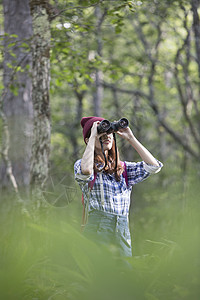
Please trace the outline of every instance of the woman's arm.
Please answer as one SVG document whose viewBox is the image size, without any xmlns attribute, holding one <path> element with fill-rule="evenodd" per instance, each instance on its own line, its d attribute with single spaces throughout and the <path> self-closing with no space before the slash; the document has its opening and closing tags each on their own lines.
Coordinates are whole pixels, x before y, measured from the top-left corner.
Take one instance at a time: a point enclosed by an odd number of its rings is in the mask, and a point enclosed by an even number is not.
<svg viewBox="0 0 200 300">
<path fill-rule="evenodd" d="M 81 168 L 82 174 L 86 175 L 90 175 L 93 174 L 94 158 L 94 154 L 95 144 L 97 133 L 97 123 L 99 122 L 94 122 L 92 127 L 91 130 L 91 134 L 89 139 L 86 139 L 86 144 L 87 142 L 86 148 L 83 155 L 81 162 Z"/>
<path fill-rule="evenodd" d="M 150 165 L 154 166 L 159 167 L 159 165 L 157 161 L 151 153 L 139 142 L 133 134 L 130 128 L 128 127 L 129 128 L 119 130 L 117 133 L 123 138 L 127 140 L 131 145 L 138 153 L 144 162 Z"/>
</svg>

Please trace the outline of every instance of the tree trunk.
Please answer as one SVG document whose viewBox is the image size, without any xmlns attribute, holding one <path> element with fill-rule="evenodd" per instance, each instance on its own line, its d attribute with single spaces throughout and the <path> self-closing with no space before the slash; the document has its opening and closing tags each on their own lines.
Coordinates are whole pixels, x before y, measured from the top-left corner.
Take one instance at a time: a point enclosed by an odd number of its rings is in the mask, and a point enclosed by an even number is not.
<svg viewBox="0 0 200 300">
<path fill-rule="evenodd" d="M 32 79 L 33 90 L 32 95 L 34 110 L 34 129 L 32 149 L 31 174 L 31 184 L 34 191 L 39 192 L 43 187 L 48 176 L 48 169 L 50 149 L 51 124 L 50 117 L 49 89 L 50 77 L 50 43 L 51 39 L 49 18 L 47 13 L 48 7 L 48 1 L 31 0 L 30 4 L 33 21 L 33 33 L 32 56 L 33 60 Z"/>
<path fill-rule="evenodd" d="M 93 98 L 94 106 L 94 115 L 97 116 L 101 116 L 102 112 L 101 109 L 104 92 L 104 89 L 102 84 L 103 80 L 103 74 L 102 70 L 98 69 L 96 69 L 95 74 L 95 90 Z M 106 9 L 103 14 L 99 6 L 97 6 L 95 10 L 95 15 L 97 19 L 97 25 L 95 34 L 96 34 L 97 49 L 97 53 L 99 57 L 102 57 L 102 44 L 101 27 L 106 14 Z"/>
<path fill-rule="evenodd" d="M 193 28 L 195 40 L 196 52 L 196 58 L 198 66 L 199 76 L 200 79 L 200 20 L 198 12 L 198 9 L 200 5 L 198 0 L 191 0 L 191 3 L 193 15 Z"/>
<path fill-rule="evenodd" d="M 3 0 L 4 18 L 4 29 L 6 34 L 4 42 L 4 90 L 2 100 L 2 107 L 4 118 L 4 123 L 6 120 L 6 125 L 7 135 L 9 132 L 9 146 L 6 140 L 3 141 L 3 147 L 9 147 L 6 154 L 9 159 L 10 166 L 12 166 L 12 172 L 18 185 L 22 187 L 28 187 L 30 176 L 30 161 L 31 147 L 33 112 L 31 94 L 31 79 L 29 73 L 29 67 L 31 67 L 31 56 L 29 51 L 26 51 L 29 45 L 32 34 L 32 19 L 30 13 L 29 0 Z M 0 178 L 1 186 L 7 186 L 9 181 L 7 176 L 9 167 L 6 161 L 5 157 L 3 157 L 5 162 L 0 165 Z"/>
</svg>

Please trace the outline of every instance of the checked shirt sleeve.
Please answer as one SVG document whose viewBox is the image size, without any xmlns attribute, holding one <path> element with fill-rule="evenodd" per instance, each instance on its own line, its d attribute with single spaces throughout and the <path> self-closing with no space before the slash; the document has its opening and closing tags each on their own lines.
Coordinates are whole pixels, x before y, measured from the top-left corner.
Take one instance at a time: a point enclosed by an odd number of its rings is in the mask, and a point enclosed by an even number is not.
<svg viewBox="0 0 200 300">
<path fill-rule="evenodd" d="M 127 173 L 128 183 L 131 187 L 132 186 L 144 180 L 148 177 L 149 177 L 150 174 L 151 173 L 146 170 L 144 164 L 146 164 L 142 161 L 143 162 L 125 162 L 126 164 Z"/>
<path fill-rule="evenodd" d="M 132 162 L 125 162 L 126 164 L 127 173 L 128 183 L 131 186 L 138 183 L 142 181 L 148 177 L 152 174 L 158 173 L 161 169 L 163 165 L 162 163 L 158 161 L 159 165 L 158 167 L 149 165 L 143 161 L 141 162 L 136 162 L 138 163 Z"/>
<path fill-rule="evenodd" d="M 147 164 L 144 162 L 144 167 L 146 171 L 152 174 L 155 174 L 159 172 L 163 166 L 163 164 L 161 162 L 157 160 L 157 161 L 159 165 L 160 166 L 155 166 Z"/>
<path fill-rule="evenodd" d="M 93 180 L 94 176 L 92 173 L 92 175 L 88 175 L 82 174 L 81 167 L 81 159 L 80 159 L 76 161 L 74 165 L 74 169 L 75 179 L 77 182 L 81 184 L 81 183 L 84 184 L 82 183 L 87 183 L 92 180 Z"/>
</svg>

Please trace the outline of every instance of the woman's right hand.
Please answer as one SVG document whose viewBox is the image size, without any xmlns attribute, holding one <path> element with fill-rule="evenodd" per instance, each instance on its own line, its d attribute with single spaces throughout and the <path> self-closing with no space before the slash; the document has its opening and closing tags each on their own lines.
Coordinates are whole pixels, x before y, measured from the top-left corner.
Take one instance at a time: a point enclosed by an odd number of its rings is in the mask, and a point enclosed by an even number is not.
<svg viewBox="0 0 200 300">
<path fill-rule="evenodd" d="M 98 133 L 97 128 L 100 123 L 100 121 L 96 121 L 98 122 L 94 122 L 91 128 L 91 135 L 89 136 L 97 137 L 98 135 Z"/>
</svg>

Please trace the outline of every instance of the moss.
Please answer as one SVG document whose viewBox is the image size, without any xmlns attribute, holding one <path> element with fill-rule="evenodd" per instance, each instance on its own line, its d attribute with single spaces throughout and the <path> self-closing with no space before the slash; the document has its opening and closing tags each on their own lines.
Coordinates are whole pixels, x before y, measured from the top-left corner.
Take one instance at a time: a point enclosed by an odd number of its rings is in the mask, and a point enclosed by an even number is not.
<svg viewBox="0 0 200 300">
<path fill-rule="evenodd" d="M 50 33 L 50 29 L 48 17 L 46 10 L 44 8 L 40 8 L 40 9 L 36 11 L 33 15 L 33 30 L 35 35 L 42 36 L 42 40 L 48 41 L 49 40 L 50 42 L 50 37 L 51 37 Z"/>
<path fill-rule="evenodd" d="M 35 10 L 39 7 L 40 7 L 45 10 L 48 16 L 49 22 L 55 14 L 55 8 L 51 5 L 49 4 L 49 0 L 30 0 L 30 6 L 31 14 L 34 15 Z"/>
</svg>

